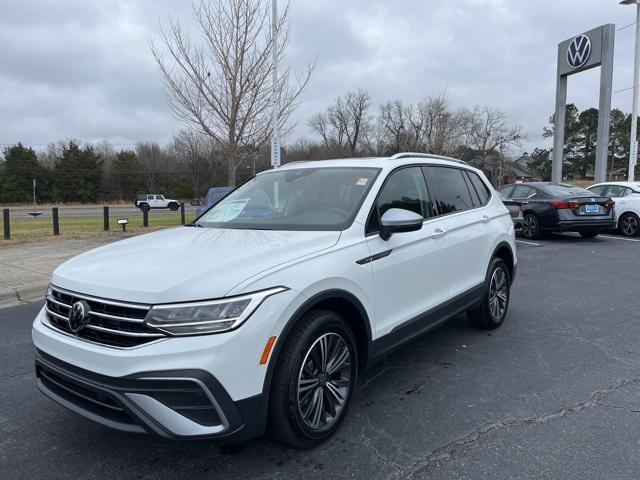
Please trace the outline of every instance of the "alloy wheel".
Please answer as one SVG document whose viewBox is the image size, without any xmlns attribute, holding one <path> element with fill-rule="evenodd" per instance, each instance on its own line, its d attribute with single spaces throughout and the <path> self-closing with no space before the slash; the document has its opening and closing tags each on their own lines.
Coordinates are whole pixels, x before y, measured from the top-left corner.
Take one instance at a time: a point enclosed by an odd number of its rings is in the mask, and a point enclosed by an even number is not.
<svg viewBox="0 0 640 480">
<path fill-rule="evenodd" d="M 638 227 L 639 227 L 637 218 L 632 215 L 626 215 L 622 220 L 622 231 L 625 236 L 636 236 L 638 233 Z"/>
<path fill-rule="evenodd" d="M 509 291 L 507 274 L 503 268 L 499 267 L 494 270 L 491 278 L 489 292 L 489 302 L 490 312 L 494 320 L 499 321 L 501 320 L 506 311 L 508 302 Z"/>
<path fill-rule="evenodd" d="M 308 428 L 317 431 L 323 431 L 331 427 L 340 416 L 348 398 L 351 380 L 351 371 L 352 355 L 343 337 L 336 333 L 331 332 L 322 335 L 311 345 L 303 360 L 298 378 L 297 391 L 298 409 L 302 419 Z"/>
<path fill-rule="evenodd" d="M 523 233 L 526 238 L 532 238 L 536 235 L 537 227 L 535 218 L 532 216 L 528 216 L 524 218 Z"/>
</svg>

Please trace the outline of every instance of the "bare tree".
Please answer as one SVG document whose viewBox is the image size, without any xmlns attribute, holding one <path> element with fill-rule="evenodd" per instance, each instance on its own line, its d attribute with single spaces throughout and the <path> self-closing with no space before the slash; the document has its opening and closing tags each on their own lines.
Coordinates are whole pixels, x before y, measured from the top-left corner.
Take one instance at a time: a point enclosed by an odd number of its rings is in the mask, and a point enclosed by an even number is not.
<svg viewBox="0 0 640 480">
<path fill-rule="evenodd" d="M 468 130 L 469 116 L 467 111 L 463 109 L 452 110 L 444 94 L 436 97 L 428 97 L 419 104 L 417 108 L 418 121 L 413 123 L 420 126 L 419 137 L 419 143 L 423 144 L 426 152 L 434 154 L 443 155 L 452 153 L 455 149 L 465 144 L 465 134 Z"/>
<path fill-rule="evenodd" d="M 270 30 L 270 2 L 266 0 L 198 0 L 192 5 L 195 20 L 202 37 L 202 44 L 194 43 L 178 20 L 170 18 L 166 25 L 160 26 L 160 36 L 164 51 L 152 43 L 151 49 L 165 84 L 171 108 L 177 118 L 187 126 L 205 134 L 214 140 L 223 154 L 227 163 L 229 185 L 235 185 L 236 170 L 245 160 L 267 142 L 272 133 L 271 111 L 272 69 L 272 38 Z M 310 65 L 294 82 L 290 67 L 281 67 L 277 85 L 279 114 L 278 118 L 279 130 L 284 135 L 291 129 L 290 116 L 299 104 L 301 95 L 309 84 L 314 66 Z M 276 42 L 279 62 L 281 66 L 289 39 L 288 3 L 278 18 Z"/>
<path fill-rule="evenodd" d="M 344 95 L 337 98 L 333 105 L 329 106 L 326 113 L 318 113 L 312 116 L 308 123 L 309 127 L 320 136 L 327 150 L 338 154 L 347 153 L 352 155 L 356 153 L 361 145 L 370 121 L 369 110 L 371 102 L 369 94 L 363 90 L 359 89 L 355 91 L 349 91 Z"/>
<path fill-rule="evenodd" d="M 499 187 L 503 179 L 499 177 L 499 171 L 503 169 L 501 164 L 504 160 L 503 150 L 509 146 L 519 144 L 524 135 L 520 126 L 508 126 L 506 120 L 506 115 L 501 111 L 497 109 L 493 109 L 487 106 L 481 107 L 476 106 L 472 113 L 470 121 L 471 142 L 473 147 L 479 151 L 483 169 L 487 170 L 487 158 L 492 153 L 498 153 L 498 162 L 493 162 L 491 169 L 491 180 Z"/>
<path fill-rule="evenodd" d="M 170 152 L 176 157 L 184 172 L 188 174 L 194 196 L 200 194 L 210 170 L 210 160 L 215 156 L 215 149 L 213 143 L 210 138 L 196 131 L 184 129 L 180 131 L 174 136 L 173 141 L 170 147 Z"/>
</svg>

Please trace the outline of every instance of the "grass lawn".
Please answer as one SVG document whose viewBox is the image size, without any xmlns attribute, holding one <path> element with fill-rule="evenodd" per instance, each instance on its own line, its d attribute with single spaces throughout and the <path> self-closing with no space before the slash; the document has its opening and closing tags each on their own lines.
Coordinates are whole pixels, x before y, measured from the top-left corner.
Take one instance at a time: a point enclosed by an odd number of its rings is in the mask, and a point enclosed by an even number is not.
<svg viewBox="0 0 640 480">
<path fill-rule="evenodd" d="M 50 215 L 34 219 L 30 217 L 11 217 L 10 221 L 11 235 L 11 240 L 7 241 L 0 236 L 0 246 L 4 244 L 49 240 L 60 238 L 75 238 L 98 235 L 119 234 L 122 227 L 116 223 L 118 216 L 110 215 L 110 229 L 108 233 L 103 230 L 103 215 L 87 216 L 65 216 L 62 212 L 59 217 L 60 233 L 58 237 L 53 235 L 52 219 Z M 135 232 L 139 233 L 174 226 L 180 226 L 180 212 L 164 213 L 156 213 L 152 211 L 149 215 L 149 228 L 143 227 L 143 213 L 128 214 L 122 217 L 128 218 L 127 232 Z M 193 221 L 196 214 L 187 212 L 185 216 L 186 223 Z"/>
</svg>

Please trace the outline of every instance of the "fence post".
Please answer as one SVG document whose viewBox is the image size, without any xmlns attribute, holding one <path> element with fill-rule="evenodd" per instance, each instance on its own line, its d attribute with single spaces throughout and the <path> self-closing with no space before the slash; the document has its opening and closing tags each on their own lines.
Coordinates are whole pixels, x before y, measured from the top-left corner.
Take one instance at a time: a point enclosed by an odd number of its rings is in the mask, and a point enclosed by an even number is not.
<svg viewBox="0 0 640 480">
<path fill-rule="evenodd" d="M 104 231 L 108 231 L 109 229 L 109 206 L 104 206 L 103 209 L 103 223 Z"/>
<path fill-rule="evenodd" d="M 53 207 L 52 210 L 53 230 L 54 237 L 60 234 L 59 225 L 58 207 Z"/>
<path fill-rule="evenodd" d="M 10 237 L 10 222 L 9 209 L 3 209 L 3 217 L 4 235 L 4 239 L 9 241 Z"/>
<path fill-rule="evenodd" d="M 181 202 L 180 206 L 181 224 L 184 225 L 185 225 L 185 206 L 184 202 Z"/>
<path fill-rule="evenodd" d="M 143 227 L 147 227 L 149 226 L 148 211 L 146 210 L 144 211 L 143 212 Z"/>
</svg>

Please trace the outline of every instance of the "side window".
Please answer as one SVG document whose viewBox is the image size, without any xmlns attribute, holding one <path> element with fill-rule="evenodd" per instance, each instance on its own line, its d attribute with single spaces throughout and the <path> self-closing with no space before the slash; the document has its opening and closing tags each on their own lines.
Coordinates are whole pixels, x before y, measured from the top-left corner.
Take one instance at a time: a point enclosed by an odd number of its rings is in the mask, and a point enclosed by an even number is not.
<svg viewBox="0 0 640 480">
<path fill-rule="evenodd" d="M 511 196 L 515 187 L 515 185 L 507 185 L 498 191 L 507 197 L 511 198 Z"/>
<path fill-rule="evenodd" d="M 436 204 L 440 215 L 467 210 L 473 208 L 471 196 L 461 170 L 456 168 L 428 166 L 430 167 L 425 167 L 435 191 Z"/>
<path fill-rule="evenodd" d="M 607 191 L 606 195 L 612 197 L 621 197 L 625 196 L 625 191 L 627 188 L 623 186 L 615 185 L 610 185 Z"/>
<path fill-rule="evenodd" d="M 386 211 L 392 208 L 399 208 L 409 210 L 419 214 L 426 218 L 434 216 L 434 209 L 429 197 L 424 176 L 420 167 L 406 167 L 391 173 L 381 190 L 368 222 L 366 230 L 367 234 L 380 231 L 380 219 Z"/>
<path fill-rule="evenodd" d="M 607 187 L 607 185 L 598 185 L 596 186 L 595 186 L 588 188 L 588 190 L 596 195 L 602 196 L 603 195 Z"/>
<path fill-rule="evenodd" d="M 467 171 L 468 177 L 469 177 L 474 188 L 480 199 L 481 204 L 485 205 L 490 197 L 490 193 L 486 185 L 481 179 L 475 172 Z"/>
<path fill-rule="evenodd" d="M 533 193 L 531 187 L 524 185 L 516 185 L 511 197 L 517 199 L 523 199 L 527 198 Z"/>
<path fill-rule="evenodd" d="M 627 187 L 624 191 L 622 196 L 625 197 L 631 194 L 632 193 L 632 189 Z"/>
</svg>

